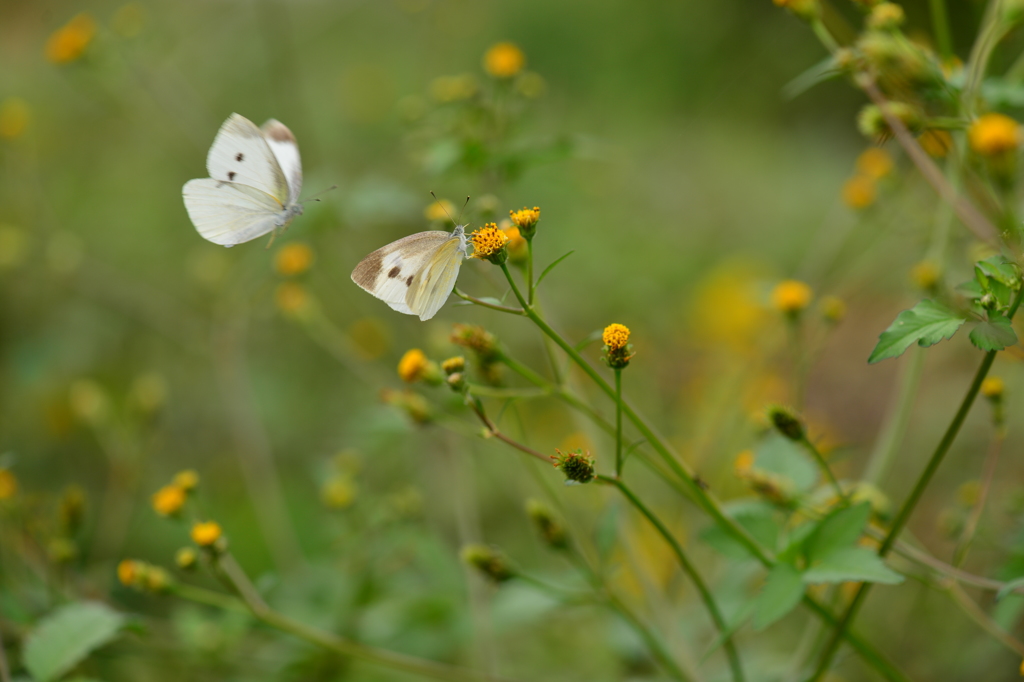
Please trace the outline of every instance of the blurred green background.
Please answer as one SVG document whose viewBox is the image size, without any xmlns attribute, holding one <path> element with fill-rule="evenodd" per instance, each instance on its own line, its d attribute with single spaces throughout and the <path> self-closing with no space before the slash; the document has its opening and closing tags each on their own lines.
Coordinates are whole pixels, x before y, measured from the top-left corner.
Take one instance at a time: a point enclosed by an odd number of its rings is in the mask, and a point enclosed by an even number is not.
<svg viewBox="0 0 1024 682">
<path fill-rule="evenodd" d="M 468 194 L 471 228 L 523 206 L 541 206 L 538 267 L 576 250 L 546 281 L 539 296 L 552 323 L 574 342 L 614 321 L 630 326 L 638 355 L 627 374 L 626 391 L 725 500 L 748 494 L 731 472 L 734 455 L 752 444 L 765 403 L 792 400 L 785 326 L 766 306 L 772 284 L 791 276 L 847 301 L 848 317 L 829 338 L 811 374 L 807 412 L 814 429 L 835 446 L 840 475 L 859 476 L 883 419 L 903 360 L 865 365 L 879 332 L 917 296 L 907 273 L 923 256 L 937 201 L 900 156 L 872 206 L 858 212 L 842 204 L 841 189 L 868 143 L 855 132 L 858 93 L 836 80 L 789 99 L 784 86 L 825 56 L 805 25 L 767 2 L 474 2 L 453 0 L 255 2 L 4 2 L 0 6 L 0 285 L 0 463 L 18 477 L 18 509 L 0 517 L 10 544 L 0 550 L 0 633 L 16 639 L 65 594 L 100 598 L 140 617 L 141 631 L 100 652 L 84 671 L 102 680 L 408 679 L 396 673 L 340 661 L 232 616 L 130 591 L 116 582 L 114 566 L 127 556 L 170 567 L 188 526 L 157 517 L 149 496 L 183 468 L 200 472 L 202 513 L 220 522 L 242 564 L 286 613 L 370 643 L 478 668 L 491 659 L 508 676 L 532 680 L 659 679 L 642 646 L 613 618 L 591 607 L 559 608 L 542 594 L 516 583 L 496 591 L 459 566 L 458 548 L 471 541 L 497 544 L 526 569 L 557 582 L 573 582 L 567 566 L 541 548 L 522 511 L 525 498 L 540 497 L 559 507 L 582 544 L 595 548 L 609 531 L 632 549 L 631 559 L 607 556 L 613 575 L 669 640 L 699 660 L 710 631 L 697 602 L 657 538 L 598 487 L 562 488 L 555 472 L 487 440 L 451 394 L 424 389 L 442 426 L 420 426 L 381 399 L 381 389 L 403 390 L 394 366 L 411 346 L 439 361 L 460 351 L 447 340 L 453 322 L 484 325 L 519 359 L 547 372 L 541 337 L 522 320 L 451 302 L 429 323 L 395 313 L 354 286 L 347 275 L 363 255 L 410 232 L 445 226 L 426 218 L 431 189 L 458 206 Z M 266 238 L 227 250 L 201 240 L 183 210 L 181 185 L 206 174 L 204 156 L 220 124 L 231 113 L 285 122 L 299 140 L 308 195 L 335 185 L 266 250 Z M 920 679 L 1010 679 L 1014 659 L 950 609 L 943 595 L 914 585 L 877 590 L 859 624 L 861 631 Z M 482 94 L 498 87 L 480 65 L 485 51 L 498 41 L 514 41 L 538 78 L 502 149 L 517 160 L 514 172 L 497 179 L 451 157 L 458 103 L 438 101 L 438 77 L 466 76 Z M 930 351 L 908 438 L 882 489 L 899 502 L 943 429 L 978 360 L 964 337 Z M 953 551 L 938 519 L 955 505 L 958 485 L 979 475 L 989 414 L 979 404 L 911 528 L 940 557 Z M 607 466 L 611 442 L 551 399 L 508 405 L 500 423 L 540 452 L 583 445 Z M 697 540 L 703 517 L 636 467 L 641 486 L 687 541 L 733 611 L 756 589 L 760 573 L 724 559 Z M 1010 456 L 1002 462 L 991 509 L 967 567 L 981 574 L 1012 573 L 1021 464 Z M 806 615 L 797 615 L 768 634 L 743 633 L 740 639 L 754 681 L 784 671 Z M 59 65 L 46 57 L 47 39 L 82 11 L 96 22 L 82 56 Z M 56 556 L 57 510 L 72 485 L 88 500 L 69 556 Z M 464 265 L 459 287 L 478 296 L 503 296 L 494 266 L 473 260 Z M 281 249 L 298 241 L 312 248 L 313 267 L 289 279 L 274 266 Z M 285 280 L 318 311 L 314 317 L 281 310 Z M 954 15 L 958 41 L 969 43 L 977 3 L 961 3 Z M 969 277 L 970 245 L 960 236 L 947 268 Z M 911 26 L 927 29 L 926 2 L 906 3 Z M 1014 359 L 1000 357 L 995 370 L 1015 389 Z M 844 680 L 873 679 L 853 660 L 840 667 Z M 607 416 L 611 408 L 577 376 L 572 381 Z M 710 681 L 726 674 L 717 654 L 702 668 Z"/>
</svg>

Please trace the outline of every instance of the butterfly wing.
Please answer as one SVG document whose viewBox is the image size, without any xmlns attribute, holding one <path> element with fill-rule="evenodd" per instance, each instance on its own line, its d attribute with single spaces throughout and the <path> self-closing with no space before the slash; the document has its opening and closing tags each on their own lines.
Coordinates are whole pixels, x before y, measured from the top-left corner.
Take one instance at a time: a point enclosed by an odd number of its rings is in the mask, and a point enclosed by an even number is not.
<svg viewBox="0 0 1024 682">
<path fill-rule="evenodd" d="M 424 265 L 414 277 L 406 298 L 406 302 L 412 313 L 418 315 L 420 320 L 424 321 L 432 318 L 447 300 L 454 287 L 462 261 L 465 256 L 465 242 L 459 237 L 449 235 L 448 239 L 437 247 Z"/>
<path fill-rule="evenodd" d="M 225 246 L 231 246 L 257 238 L 273 230 L 281 220 L 283 208 L 277 199 L 255 188 L 231 182 L 222 182 L 211 178 L 191 180 L 183 186 L 183 198 L 189 216 L 201 236 L 214 243 Z"/>
<path fill-rule="evenodd" d="M 208 153 L 207 166 L 211 178 L 217 181 L 242 184 L 256 189 L 274 198 L 283 206 L 290 204 L 290 188 L 277 156 L 272 152 L 264 133 L 249 120 L 237 114 L 232 114 L 220 128 Z M 294 159 L 298 159 L 297 146 Z"/>
<path fill-rule="evenodd" d="M 409 292 L 414 283 L 416 275 L 425 267 L 437 250 L 452 237 L 446 231 L 427 231 L 408 236 L 386 245 L 368 255 L 356 266 L 351 275 L 352 280 L 370 294 L 382 300 L 393 309 L 404 314 L 421 314 L 412 309 L 407 301 Z"/>
<path fill-rule="evenodd" d="M 298 200 L 302 185 L 302 168 L 299 152 L 295 138 L 291 132 L 285 125 L 274 119 L 270 119 L 264 123 L 261 129 L 267 144 L 278 162 L 288 186 L 288 203 L 293 203 Z"/>
</svg>

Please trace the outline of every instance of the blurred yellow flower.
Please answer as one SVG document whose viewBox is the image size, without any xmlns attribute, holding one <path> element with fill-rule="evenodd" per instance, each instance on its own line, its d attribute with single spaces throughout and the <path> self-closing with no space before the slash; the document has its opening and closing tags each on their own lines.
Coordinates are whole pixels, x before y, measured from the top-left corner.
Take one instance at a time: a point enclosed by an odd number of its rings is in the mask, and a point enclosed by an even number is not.
<svg viewBox="0 0 1024 682">
<path fill-rule="evenodd" d="M 391 342 L 389 330 L 381 321 L 375 318 L 362 318 L 354 321 L 350 326 L 348 332 L 356 351 L 362 358 L 370 360 L 379 358 L 390 348 Z"/>
<path fill-rule="evenodd" d="M 199 485 L 199 474 L 194 470 L 188 469 L 177 472 L 173 479 L 173 484 L 178 487 L 187 492 L 194 490 Z"/>
<path fill-rule="evenodd" d="M 191 538 L 198 546 L 207 547 L 212 545 L 220 539 L 222 535 L 222 529 L 215 521 L 208 521 L 206 522 L 196 522 L 191 529 Z"/>
<path fill-rule="evenodd" d="M 922 148 L 931 156 L 937 158 L 944 158 L 952 147 L 952 137 L 948 131 L 939 129 L 931 129 L 925 131 L 918 137 L 918 141 Z"/>
<path fill-rule="evenodd" d="M 72 383 L 69 392 L 70 406 L 73 413 L 82 421 L 97 423 L 105 419 L 109 411 L 109 399 L 102 386 L 93 380 L 81 379 Z"/>
<path fill-rule="evenodd" d="M 525 65 L 525 56 L 520 48 L 511 42 L 500 42 L 489 48 L 484 56 L 484 69 L 490 75 L 496 78 L 510 78 L 518 74 Z"/>
<path fill-rule="evenodd" d="M 868 176 L 858 174 L 847 180 L 842 189 L 842 197 L 845 204 L 849 207 L 857 210 L 866 208 L 870 206 L 875 202 L 876 196 L 876 187 L 875 180 Z"/>
<path fill-rule="evenodd" d="M 980 117 L 968 128 L 968 138 L 972 150 L 983 156 L 994 156 L 1015 150 L 1021 145 L 1021 132 L 1019 123 L 1006 115 L 991 113 Z"/>
<path fill-rule="evenodd" d="M 195 550 L 190 547 L 180 547 L 175 554 L 175 563 L 178 568 L 184 570 L 189 570 L 195 566 L 198 558 Z"/>
<path fill-rule="evenodd" d="M 357 490 L 354 482 L 350 476 L 342 475 L 333 477 L 325 483 L 321 489 L 321 499 L 323 503 L 327 508 L 336 510 L 347 508 L 354 502 Z"/>
<path fill-rule="evenodd" d="M 286 314 L 297 315 L 306 310 L 309 304 L 309 295 L 304 287 L 299 282 L 282 282 L 277 288 L 275 292 L 275 301 L 279 310 Z"/>
<path fill-rule="evenodd" d="M 429 362 L 424 353 L 419 348 L 414 348 L 409 350 L 404 354 L 399 363 L 397 369 L 399 377 L 404 381 L 408 383 L 413 383 L 417 381 L 422 377 L 428 366 Z"/>
<path fill-rule="evenodd" d="M 441 367 L 444 372 L 449 375 L 456 373 L 463 372 L 465 368 L 465 358 L 462 356 L 457 356 L 446 359 L 441 363 Z"/>
<path fill-rule="evenodd" d="M 306 272 L 311 266 L 314 260 L 314 252 L 308 245 L 302 242 L 291 242 L 278 250 L 275 257 L 275 268 L 278 273 L 285 276 L 294 276 Z"/>
<path fill-rule="evenodd" d="M 992 399 L 1000 398 L 1003 396 L 1005 389 L 1005 383 L 1000 377 L 994 376 L 990 376 L 985 379 L 982 384 L 980 389 L 983 396 Z"/>
<path fill-rule="evenodd" d="M 183 507 L 187 497 L 186 490 L 174 484 L 162 487 L 152 495 L 151 502 L 152 506 L 155 511 L 162 516 L 172 516 L 180 512 Z"/>
<path fill-rule="evenodd" d="M 118 563 L 116 571 L 119 582 L 126 586 L 133 586 L 140 573 L 139 568 L 139 563 L 130 559 L 125 559 Z"/>
<path fill-rule="evenodd" d="M 625 325 L 614 323 L 605 328 L 602 335 L 602 340 L 604 344 L 609 350 L 614 351 L 620 350 L 627 345 L 630 335 L 630 330 Z"/>
<path fill-rule="evenodd" d="M 449 216 L 454 215 L 455 209 L 451 202 L 445 198 L 431 202 L 424 210 L 424 214 L 427 219 L 431 221 L 441 221 L 449 219 Z"/>
<path fill-rule="evenodd" d="M 17 493 L 18 487 L 18 483 L 14 474 L 8 468 L 0 468 L 0 501 L 8 499 L 12 497 Z"/>
<path fill-rule="evenodd" d="M 474 248 L 472 257 L 484 259 L 495 257 L 509 241 L 509 237 L 502 231 L 498 229 L 496 223 L 487 223 L 481 228 L 477 230 L 470 235 L 470 240 Z"/>
<path fill-rule="evenodd" d="M 771 304 L 774 309 L 787 314 L 795 314 L 805 309 L 809 304 L 813 296 L 812 290 L 806 283 L 795 280 L 784 280 L 775 286 L 771 293 Z"/>
<path fill-rule="evenodd" d="M 867 27 L 872 30 L 893 30 L 899 27 L 905 21 L 905 14 L 902 7 L 892 2 L 881 2 L 874 7 L 867 18 L 866 23 Z"/>
<path fill-rule="evenodd" d="M 435 78 L 430 85 L 430 93 L 434 100 L 441 103 L 447 103 L 471 98 L 477 93 L 479 86 L 475 78 L 468 74 L 453 76 L 443 76 Z"/>
<path fill-rule="evenodd" d="M 892 171 L 894 164 L 892 157 L 883 149 L 876 147 L 872 147 L 867 149 L 859 155 L 856 161 L 856 167 L 859 173 L 876 180 L 886 176 Z"/>
<path fill-rule="evenodd" d="M 941 273 L 937 264 L 929 260 L 925 260 L 917 263 L 911 268 L 910 277 L 916 287 L 922 290 L 931 290 L 936 286 L 939 280 Z"/>
<path fill-rule="evenodd" d="M 27 102 L 23 98 L 11 96 L 5 99 L 0 104 L 0 137 L 10 139 L 18 137 L 26 130 L 31 118 L 31 111 Z"/>
<path fill-rule="evenodd" d="M 979 481 L 975 480 L 968 480 L 957 487 L 956 494 L 957 503 L 961 506 L 969 508 L 974 506 L 979 500 L 981 493 L 981 485 Z"/>
<path fill-rule="evenodd" d="M 835 296 L 827 296 L 822 299 L 820 305 L 823 317 L 830 322 L 837 323 L 841 321 L 845 318 L 847 310 L 846 303 L 841 299 Z"/>
<path fill-rule="evenodd" d="M 81 13 L 74 17 L 66 24 L 52 33 L 47 41 L 45 48 L 45 55 L 48 61 L 55 64 L 63 64 L 73 62 L 81 57 L 94 37 L 96 30 L 96 22 L 88 13 Z"/>
<path fill-rule="evenodd" d="M 513 262 L 521 262 L 525 260 L 527 256 L 527 242 L 521 235 L 518 227 L 512 226 L 502 230 L 508 238 L 508 249 L 509 259 Z"/>
<path fill-rule="evenodd" d="M 755 456 L 753 451 L 748 449 L 740 452 L 736 457 L 734 461 L 734 471 L 737 476 L 742 478 L 744 476 L 753 468 L 755 460 Z"/>
<path fill-rule="evenodd" d="M 536 73 L 530 72 L 525 72 L 516 81 L 515 86 L 517 91 L 525 97 L 533 99 L 542 96 L 546 89 L 546 83 L 542 76 Z"/>
<path fill-rule="evenodd" d="M 144 24 L 145 18 L 145 12 L 141 4 L 137 2 L 130 2 L 120 7 L 114 14 L 111 23 L 113 30 L 119 35 L 126 38 L 134 37 L 140 33 Z"/>
</svg>

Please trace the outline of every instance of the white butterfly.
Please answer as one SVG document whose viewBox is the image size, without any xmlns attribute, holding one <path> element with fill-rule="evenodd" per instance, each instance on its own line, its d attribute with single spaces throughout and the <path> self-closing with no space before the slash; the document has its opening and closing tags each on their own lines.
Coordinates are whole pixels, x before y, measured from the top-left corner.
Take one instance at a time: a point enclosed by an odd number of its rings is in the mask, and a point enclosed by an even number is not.
<svg viewBox="0 0 1024 682">
<path fill-rule="evenodd" d="M 287 127 L 271 118 L 260 129 L 242 115 L 232 114 L 221 127 L 208 153 L 207 166 L 211 178 L 190 180 L 183 186 L 183 197 L 188 214 L 201 236 L 214 243 L 228 247 L 254 239 L 278 228 L 285 229 L 294 217 L 303 213 L 303 206 L 297 202 L 302 183 L 301 161 L 295 138 Z"/>
<path fill-rule="evenodd" d="M 378 249 L 361 260 L 350 276 L 355 283 L 399 312 L 418 316 L 423 321 L 432 318 L 447 300 L 454 287 L 462 261 L 466 258 L 467 242 L 464 231 L 465 225 L 456 225 L 453 232 L 437 231 L 426 231 L 407 236 Z"/>
</svg>

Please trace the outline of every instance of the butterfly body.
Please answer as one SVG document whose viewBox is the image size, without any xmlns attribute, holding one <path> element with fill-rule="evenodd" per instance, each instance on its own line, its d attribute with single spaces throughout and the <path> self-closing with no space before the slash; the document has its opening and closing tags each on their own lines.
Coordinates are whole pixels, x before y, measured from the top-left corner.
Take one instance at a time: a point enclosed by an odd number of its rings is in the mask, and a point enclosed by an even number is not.
<svg viewBox="0 0 1024 682">
<path fill-rule="evenodd" d="M 260 128 L 239 114 L 232 114 L 220 128 L 208 154 L 206 165 L 211 178 L 190 180 L 183 187 L 184 202 L 190 218 L 201 236 L 214 243 L 229 246 L 252 240 L 277 229 L 285 229 L 294 218 L 303 212 L 302 204 L 297 203 L 302 184 L 301 162 L 295 138 L 286 126 L 271 118 Z"/>
<path fill-rule="evenodd" d="M 351 277 L 355 283 L 400 313 L 416 315 L 423 321 L 433 317 L 447 299 L 454 287 L 462 261 L 466 257 L 467 243 L 463 225 L 457 225 L 451 233 L 443 231 L 429 231 L 413 234 L 386 245 L 366 256 L 353 271 Z"/>
</svg>

